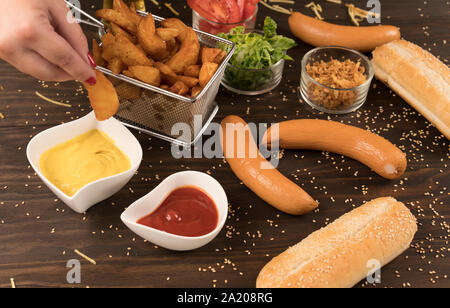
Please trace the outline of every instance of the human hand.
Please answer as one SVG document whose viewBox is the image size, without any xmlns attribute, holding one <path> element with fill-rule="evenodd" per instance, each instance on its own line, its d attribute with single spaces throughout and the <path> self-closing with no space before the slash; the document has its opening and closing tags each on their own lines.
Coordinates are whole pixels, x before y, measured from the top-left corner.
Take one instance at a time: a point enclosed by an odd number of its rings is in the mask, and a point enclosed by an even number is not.
<svg viewBox="0 0 450 308">
<path fill-rule="evenodd" d="M 44 81 L 58 81 L 77 80 L 95 84 L 96 80 L 94 70 L 95 62 L 89 52 L 87 40 L 78 24 L 69 22 L 68 14 L 69 10 L 63 0 L 0 0 L 0 57 L 23 72 Z"/>
</svg>

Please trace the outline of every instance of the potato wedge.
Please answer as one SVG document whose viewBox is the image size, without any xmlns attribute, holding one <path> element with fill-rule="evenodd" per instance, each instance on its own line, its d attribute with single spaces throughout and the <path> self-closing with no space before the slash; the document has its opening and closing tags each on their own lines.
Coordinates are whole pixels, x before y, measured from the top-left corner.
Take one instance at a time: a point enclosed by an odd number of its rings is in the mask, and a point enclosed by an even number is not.
<svg viewBox="0 0 450 308">
<path fill-rule="evenodd" d="M 218 64 L 217 63 L 207 62 L 202 65 L 199 76 L 199 83 L 202 88 L 206 87 L 206 86 L 209 82 L 216 72 L 218 68 Z"/>
<path fill-rule="evenodd" d="M 173 71 L 178 74 L 182 74 L 189 66 L 196 64 L 199 56 L 200 50 L 200 45 L 199 40 L 196 33 L 191 27 L 186 30 L 186 37 L 184 41 L 181 46 L 180 50 L 167 62 L 167 65 L 172 68 Z"/>
<path fill-rule="evenodd" d="M 168 56 L 167 46 L 165 42 L 159 37 L 156 34 L 155 22 L 151 14 L 147 15 L 140 23 L 138 27 L 138 31 L 137 35 L 139 43 L 146 52 L 152 57 L 158 60 L 162 60 Z"/>
<path fill-rule="evenodd" d="M 172 29 L 174 28 L 179 30 L 181 32 L 180 33 L 177 38 L 178 38 L 180 42 L 184 42 L 185 39 L 187 35 L 186 29 L 187 31 L 188 27 L 188 26 L 181 21 L 180 19 L 174 18 L 169 18 L 162 21 L 161 24 L 163 28 L 168 28 Z"/>
<path fill-rule="evenodd" d="M 201 51 L 201 64 L 210 62 L 219 64 L 223 61 L 226 56 L 226 52 L 222 50 L 217 48 L 213 48 L 203 47 Z"/>
<path fill-rule="evenodd" d="M 125 3 L 121 0 L 114 0 L 113 3 L 113 9 L 117 11 L 118 11 L 126 16 L 132 21 L 134 22 L 137 27 L 138 23 L 139 25 L 140 19 L 138 14 L 135 14 L 136 12 L 134 5 L 134 3 L 131 4 L 133 4 L 133 8 L 128 7 L 126 3 Z"/>
<path fill-rule="evenodd" d="M 200 69 L 201 69 L 201 65 L 191 65 L 185 70 L 184 75 L 187 76 L 197 78 L 199 77 Z"/>
<path fill-rule="evenodd" d="M 128 66 L 154 66 L 154 61 L 150 59 L 137 47 L 125 36 L 120 34 L 116 36 L 116 43 L 115 45 L 116 49 L 116 53 L 124 63 Z"/>
<path fill-rule="evenodd" d="M 178 81 L 182 81 L 185 84 L 190 88 L 191 88 L 199 84 L 199 79 L 192 77 L 185 76 L 179 75 L 177 75 L 177 79 Z"/>
<path fill-rule="evenodd" d="M 144 66 L 131 66 L 127 69 L 135 76 L 135 78 L 145 83 L 155 86 L 159 86 L 161 83 L 161 75 L 159 69 L 155 68 L 156 67 Z"/>
<path fill-rule="evenodd" d="M 103 66 L 105 65 L 105 61 L 102 57 L 102 49 L 99 45 L 96 39 L 93 39 L 92 42 L 92 54 L 95 61 L 98 66 Z"/>
<path fill-rule="evenodd" d="M 203 90 L 203 88 L 199 86 L 196 86 L 192 88 L 191 91 L 191 97 L 195 97 L 199 95 Z"/>
<path fill-rule="evenodd" d="M 118 111 L 119 105 L 119 100 L 115 89 L 113 85 L 110 80 L 105 77 L 99 70 L 95 70 L 96 75 L 97 83 L 93 86 L 87 83 L 82 83 L 88 92 L 88 96 L 96 117 L 98 121 L 103 121 L 108 119 L 114 115 Z"/>
<path fill-rule="evenodd" d="M 122 73 L 123 75 L 128 77 L 131 78 L 135 78 L 135 76 L 127 69 L 128 70 L 123 70 Z"/>
<path fill-rule="evenodd" d="M 180 44 L 176 39 L 172 39 L 167 41 L 166 42 L 168 54 L 168 55 L 166 59 L 162 60 L 163 62 L 165 61 L 167 62 L 171 58 L 178 52 L 181 45 Z"/>
<path fill-rule="evenodd" d="M 112 60 L 112 59 L 116 57 L 116 50 L 115 45 L 116 39 L 114 35 L 110 33 L 106 33 L 102 38 L 102 58 L 108 62 Z"/>
<path fill-rule="evenodd" d="M 105 20 L 116 23 L 117 24 L 124 29 L 130 33 L 135 35 L 137 32 L 137 27 L 136 23 L 132 20 L 125 14 L 115 10 L 111 9 L 101 9 L 97 11 L 96 12 L 96 16 Z"/>
<path fill-rule="evenodd" d="M 171 86 L 177 82 L 177 75 L 170 67 L 165 64 L 160 62 L 156 62 L 155 65 L 160 71 L 162 76 L 162 80 L 167 84 Z"/>
<path fill-rule="evenodd" d="M 180 29 L 172 28 L 157 28 L 156 30 L 156 34 L 164 41 L 168 41 L 172 39 L 174 39 L 180 35 L 181 31 Z"/>
<path fill-rule="evenodd" d="M 115 35 L 116 35 L 120 34 L 125 36 L 134 44 L 138 43 L 137 42 L 137 38 L 134 36 L 130 34 L 121 28 L 120 26 L 113 22 L 110 23 L 111 28 L 111 32 Z"/>
<path fill-rule="evenodd" d="M 130 9 L 132 17 L 135 21 L 137 24 L 138 25 L 141 21 L 143 18 L 142 16 L 138 14 L 136 9 L 135 4 L 133 1 L 130 6 Z"/>
<path fill-rule="evenodd" d="M 119 58 L 113 58 L 112 60 L 108 62 L 107 68 L 113 72 L 114 74 L 119 75 L 125 67 L 125 66 L 121 59 Z"/>
<path fill-rule="evenodd" d="M 137 86 L 130 84 L 126 82 L 122 82 L 115 86 L 116 91 L 119 97 L 122 98 L 133 101 L 141 97 L 141 88 Z"/>
<path fill-rule="evenodd" d="M 179 95 L 183 95 L 182 96 L 186 95 L 189 91 L 189 89 L 186 84 L 185 84 L 181 81 L 177 81 L 173 86 L 168 89 L 170 91 Z"/>
<path fill-rule="evenodd" d="M 217 57 L 215 58 L 214 63 L 216 63 L 220 65 L 225 59 L 227 55 L 227 52 L 223 50 L 221 50 L 221 51 Z"/>
</svg>

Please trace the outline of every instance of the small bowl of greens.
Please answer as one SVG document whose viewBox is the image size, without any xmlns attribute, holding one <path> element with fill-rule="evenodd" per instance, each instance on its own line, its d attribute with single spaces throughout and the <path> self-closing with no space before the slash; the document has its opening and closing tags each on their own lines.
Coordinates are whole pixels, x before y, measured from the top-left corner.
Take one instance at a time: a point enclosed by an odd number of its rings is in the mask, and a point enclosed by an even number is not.
<svg viewBox="0 0 450 308">
<path fill-rule="evenodd" d="M 286 54 L 287 51 L 297 45 L 294 40 L 277 34 L 277 24 L 272 18 L 266 17 L 262 31 L 254 30 L 245 30 L 244 27 L 237 27 L 233 29 L 227 34 L 219 34 L 220 37 L 230 40 L 236 45 L 236 50 L 233 56 L 227 65 L 224 76 L 222 80 L 222 85 L 231 91 L 239 94 L 252 95 L 258 95 L 269 92 L 278 86 L 282 79 L 284 69 L 285 61 L 294 61 L 291 57 Z M 226 51 L 227 46 L 219 46 Z"/>
</svg>

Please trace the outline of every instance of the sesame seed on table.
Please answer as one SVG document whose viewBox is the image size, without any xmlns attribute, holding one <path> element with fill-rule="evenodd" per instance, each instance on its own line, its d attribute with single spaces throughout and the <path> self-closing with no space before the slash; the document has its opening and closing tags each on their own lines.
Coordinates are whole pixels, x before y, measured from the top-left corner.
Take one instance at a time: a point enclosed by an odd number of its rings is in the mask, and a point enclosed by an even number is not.
<svg viewBox="0 0 450 308">
<path fill-rule="evenodd" d="M 297 40 L 299 46 L 288 52 L 296 61 L 287 63 L 282 84 L 270 93 L 255 97 L 241 97 L 221 88 L 216 99 L 220 109 L 214 121 L 219 123 L 226 115 L 235 114 L 252 123 L 273 123 L 286 120 L 309 118 L 329 119 L 367 129 L 388 139 L 407 154 L 408 169 L 401 179 L 389 181 L 380 177 L 365 166 L 349 158 L 325 152 L 283 150 L 279 154 L 280 162 L 278 169 L 320 202 L 319 209 L 305 216 L 295 217 L 279 212 L 260 199 L 238 180 L 223 159 L 172 159 L 170 143 L 132 130 L 144 149 L 143 161 L 136 175 L 120 192 L 80 215 L 75 213 L 54 196 L 34 172 L 26 159 L 26 147 L 31 138 L 45 129 L 80 118 L 91 111 L 85 90 L 76 82 L 59 83 L 38 81 L 19 72 L 0 60 L 0 244 L 0 287 L 74 287 L 66 282 L 68 260 L 77 259 L 81 261 L 82 281 L 77 287 L 254 287 L 258 273 L 269 260 L 320 228 L 325 226 L 355 207 L 377 197 L 392 196 L 405 203 L 418 220 L 419 229 L 409 249 L 381 270 L 381 284 L 371 285 L 363 281 L 355 287 L 450 287 L 449 272 L 450 200 L 449 141 L 421 115 L 378 80 L 373 83 L 366 104 L 357 112 L 340 116 L 321 114 L 299 100 L 296 91 L 300 81 L 300 64 L 302 57 L 312 47 Z M 127 206 L 146 194 L 172 173 L 184 170 L 196 170 L 210 174 L 223 185 L 229 199 L 229 216 L 224 228 L 215 240 L 198 250 L 180 253 L 167 250 L 145 241 L 130 231 L 120 220 L 120 215 Z M 450 50 L 447 45 L 449 0 L 386 1 L 382 2 L 382 23 L 400 26 L 404 38 L 431 52 L 448 65 Z M 322 15 L 327 21 L 351 25 L 345 6 L 323 0 L 318 0 L 323 9 Z M 260 7 L 257 24 L 261 25 L 266 14 L 278 21 L 280 34 L 292 37 L 287 24 L 287 15 Z M 172 6 L 186 23 L 191 24 L 191 12 L 184 1 L 171 0 Z M 172 11 L 159 0 L 159 7 L 147 0 L 148 10 L 161 17 L 176 17 Z M 301 0 L 294 5 L 282 5 L 310 15 L 314 14 Z M 102 0 L 96 0 L 83 7 L 91 14 L 101 6 Z M 51 104 L 36 95 L 36 91 L 47 97 L 66 105 Z M 95 37 L 95 30 L 83 27 L 89 39 Z M 355 0 L 353 5 L 364 8 L 367 1 Z"/>
</svg>

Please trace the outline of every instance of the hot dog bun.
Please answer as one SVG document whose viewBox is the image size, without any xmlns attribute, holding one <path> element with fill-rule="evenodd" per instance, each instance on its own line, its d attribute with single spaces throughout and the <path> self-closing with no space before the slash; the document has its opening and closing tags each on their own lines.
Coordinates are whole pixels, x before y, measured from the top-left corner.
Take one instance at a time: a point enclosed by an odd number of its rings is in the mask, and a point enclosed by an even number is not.
<svg viewBox="0 0 450 308">
<path fill-rule="evenodd" d="M 318 204 L 314 199 L 301 188 L 282 174 L 269 163 L 261 154 L 254 140 L 251 132 L 246 122 L 241 118 L 237 116 L 228 116 L 222 122 L 221 142 L 224 156 L 235 174 L 244 184 L 262 199 L 274 207 L 286 213 L 293 215 L 301 215 L 312 211 L 317 208 Z"/>
<path fill-rule="evenodd" d="M 326 227 L 313 233 L 298 244 L 290 248 L 270 261 L 261 271 L 257 279 L 256 286 L 260 288 L 287 287 L 309 288 L 313 287 L 324 288 L 341 288 L 352 287 L 367 276 L 372 267 L 368 267 L 368 260 L 378 260 L 380 266 L 384 266 L 396 258 L 408 248 L 417 230 L 416 219 L 405 205 L 390 197 L 373 200 L 344 215 Z"/>
<path fill-rule="evenodd" d="M 400 31 L 397 27 L 385 25 L 379 26 L 369 26 L 363 27 L 336 25 L 310 17 L 298 12 L 293 12 L 289 18 L 289 24 L 291 31 L 296 37 L 309 44 L 317 47 L 324 46 L 342 46 L 361 51 L 371 51 L 376 47 L 382 45 L 391 41 L 400 39 Z"/>
<path fill-rule="evenodd" d="M 398 148 L 390 142 L 382 137 L 365 130 L 338 122 L 314 119 L 301 119 L 297 120 L 286 121 L 279 123 L 279 135 L 272 136 L 272 126 L 268 129 L 262 141 L 270 146 L 271 143 L 278 140 L 281 148 L 290 149 L 304 149 L 326 151 L 336 153 L 350 157 L 368 166 L 382 177 L 389 179 L 395 179 L 401 177 L 405 172 L 407 165 L 406 155 Z"/>
<path fill-rule="evenodd" d="M 378 79 L 385 83 L 440 130 L 450 140 L 450 68 L 430 53 L 418 46 L 410 42 L 403 40 L 398 40 L 379 47 L 373 51 L 373 58 L 372 62 L 375 70 L 375 74 Z"/>
</svg>

